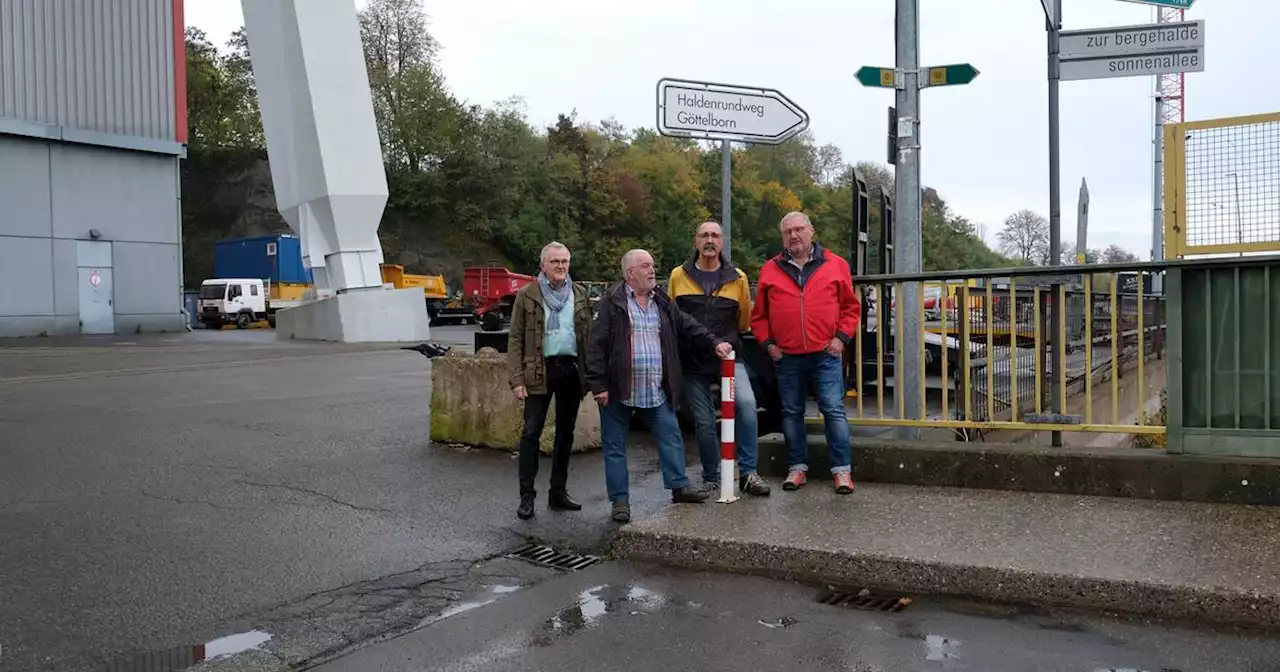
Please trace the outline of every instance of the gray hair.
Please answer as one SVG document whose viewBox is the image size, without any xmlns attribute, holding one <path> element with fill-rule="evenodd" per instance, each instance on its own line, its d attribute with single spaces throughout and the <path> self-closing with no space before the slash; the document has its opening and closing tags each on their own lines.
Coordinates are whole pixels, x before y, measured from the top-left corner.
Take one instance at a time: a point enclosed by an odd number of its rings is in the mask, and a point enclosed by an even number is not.
<svg viewBox="0 0 1280 672">
<path fill-rule="evenodd" d="M 545 263 L 547 259 L 548 253 L 554 250 L 563 250 L 567 252 L 569 251 L 566 245 L 557 241 L 552 241 L 543 246 L 540 253 L 540 263 Z"/>
<path fill-rule="evenodd" d="M 782 217 L 779 224 L 780 231 L 784 225 L 790 220 L 795 219 L 802 219 L 805 223 L 807 225 L 812 228 L 812 223 L 808 215 L 799 211 L 791 211 Z"/>
<path fill-rule="evenodd" d="M 627 251 L 623 256 L 620 265 L 622 274 L 625 279 L 626 272 L 630 267 L 636 256 L 641 253 L 647 253 L 646 250 L 637 248 Z"/>
</svg>

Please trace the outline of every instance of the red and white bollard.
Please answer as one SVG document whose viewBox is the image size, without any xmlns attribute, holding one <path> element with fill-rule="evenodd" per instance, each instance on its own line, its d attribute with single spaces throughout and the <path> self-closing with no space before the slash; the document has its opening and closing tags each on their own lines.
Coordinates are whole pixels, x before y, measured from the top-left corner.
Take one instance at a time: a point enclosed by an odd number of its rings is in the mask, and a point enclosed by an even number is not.
<svg viewBox="0 0 1280 672">
<path fill-rule="evenodd" d="M 717 503 L 729 503 L 737 500 L 736 489 L 735 393 L 736 353 L 731 353 L 728 358 L 721 360 L 721 418 L 720 422 L 721 454 L 720 496 Z"/>
</svg>

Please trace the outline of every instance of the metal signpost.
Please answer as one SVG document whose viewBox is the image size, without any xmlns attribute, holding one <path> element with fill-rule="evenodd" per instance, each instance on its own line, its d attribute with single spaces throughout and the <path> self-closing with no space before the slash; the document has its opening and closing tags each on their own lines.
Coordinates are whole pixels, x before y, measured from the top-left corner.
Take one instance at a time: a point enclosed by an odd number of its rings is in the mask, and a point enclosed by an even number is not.
<svg viewBox="0 0 1280 672">
<path fill-rule="evenodd" d="M 895 26 L 897 38 L 895 68 L 863 66 L 854 75 L 863 86 L 896 89 L 896 106 L 890 111 L 890 119 L 896 119 L 896 138 L 891 138 L 889 145 L 894 154 L 889 162 L 895 166 L 895 192 L 893 201 L 897 209 L 894 255 L 894 273 L 922 273 L 922 205 L 921 201 L 919 92 L 923 88 L 969 84 L 979 74 L 977 69 L 966 63 L 921 68 L 918 64 L 919 44 L 919 25 L 918 0 L 897 0 Z M 895 325 L 902 335 L 902 350 L 894 355 L 894 370 L 905 372 L 899 379 L 902 387 L 894 389 L 894 395 L 903 394 L 905 418 L 924 419 L 919 377 L 910 372 L 920 371 L 920 344 L 922 326 L 919 322 L 919 283 L 904 283 L 900 297 L 902 324 Z M 913 428 L 899 428 L 898 435 L 905 439 L 915 438 L 919 431 Z M 887 325 L 890 321 L 882 318 L 878 324 Z"/>
<path fill-rule="evenodd" d="M 657 84 L 657 128 L 661 135 L 721 141 L 722 161 L 722 222 L 725 258 L 731 258 L 731 142 L 778 145 L 809 128 L 809 115 L 801 108 L 776 89 L 729 85 L 710 82 L 663 78 Z"/>
<path fill-rule="evenodd" d="M 1050 210 L 1050 265 L 1061 265 L 1059 81 L 1144 76 L 1172 73 L 1199 72 L 1204 71 L 1204 21 L 1109 27 L 1062 32 L 1062 0 L 1040 0 L 1045 13 L 1048 38 L 1048 86 Z M 1162 7 L 1189 8 L 1195 0 L 1121 0 Z M 1060 347 L 1051 347 L 1049 369 L 1054 376 L 1061 375 Z M 1051 385 L 1053 413 L 1062 414 L 1064 408 L 1058 385 Z M 1061 334 L 1061 310 L 1050 310 L 1051 334 Z M 1062 446 L 1061 431 L 1052 433 L 1052 446 Z"/>
</svg>

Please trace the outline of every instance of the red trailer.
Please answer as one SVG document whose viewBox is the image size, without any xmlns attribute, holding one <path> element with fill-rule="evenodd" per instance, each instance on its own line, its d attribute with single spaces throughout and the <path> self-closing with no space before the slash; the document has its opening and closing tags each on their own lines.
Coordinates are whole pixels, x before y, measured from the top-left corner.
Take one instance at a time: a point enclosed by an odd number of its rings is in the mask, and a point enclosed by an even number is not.
<svg viewBox="0 0 1280 672">
<path fill-rule="evenodd" d="M 464 270 L 464 291 L 467 298 L 472 304 L 482 329 L 486 331 L 498 331 L 510 325 L 512 307 L 516 292 L 537 279 L 533 276 L 515 273 L 504 267 L 471 267 Z"/>
</svg>

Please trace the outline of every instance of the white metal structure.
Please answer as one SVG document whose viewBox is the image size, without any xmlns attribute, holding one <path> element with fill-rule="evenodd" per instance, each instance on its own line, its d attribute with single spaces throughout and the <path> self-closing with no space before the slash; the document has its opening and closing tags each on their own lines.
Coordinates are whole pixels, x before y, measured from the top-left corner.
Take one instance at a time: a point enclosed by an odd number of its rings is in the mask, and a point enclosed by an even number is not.
<svg viewBox="0 0 1280 672">
<path fill-rule="evenodd" d="M 377 231 L 388 194 L 354 0 L 241 0 L 279 212 L 301 238 L 304 261 L 313 271 L 319 292 L 381 287 L 382 250 Z"/>
<path fill-rule="evenodd" d="M 378 230 L 388 191 L 354 0 L 241 0 L 278 209 L 300 239 L 304 264 L 312 270 L 318 299 L 277 313 L 277 337 L 348 342 L 387 341 L 421 341 L 429 338 L 429 319 L 420 288 L 384 289 L 379 266 L 384 259 Z"/>
</svg>

